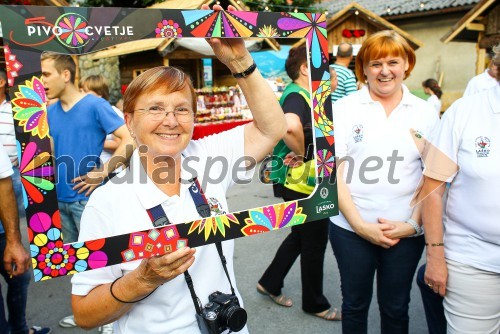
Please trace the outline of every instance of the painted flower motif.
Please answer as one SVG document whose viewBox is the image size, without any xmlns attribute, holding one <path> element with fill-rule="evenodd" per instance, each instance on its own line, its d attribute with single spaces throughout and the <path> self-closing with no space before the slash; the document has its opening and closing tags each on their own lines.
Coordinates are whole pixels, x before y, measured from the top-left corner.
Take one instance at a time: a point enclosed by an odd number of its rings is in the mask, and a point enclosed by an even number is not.
<svg viewBox="0 0 500 334">
<path fill-rule="evenodd" d="M 21 149 L 21 144 L 17 141 L 18 156 L 21 156 L 19 167 L 21 178 L 21 182 L 23 186 L 23 191 L 24 207 L 27 208 L 28 204 L 41 203 L 44 201 L 44 196 L 47 192 L 54 189 L 54 184 L 53 180 L 54 170 L 51 164 L 51 155 L 47 152 L 41 152 L 38 150 L 36 142 L 29 142 L 24 148 L 24 150 Z"/>
<path fill-rule="evenodd" d="M 75 249 L 71 248 L 70 245 L 64 245 L 61 240 L 53 242 L 48 242 L 45 246 L 41 248 L 39 253 L 36 258 L 38 262 L 38 269 L 42 271 L 44 275 L 54 277 L 63 276 L 73 269 L 77 258 L 75 255 Z"/>
<path fill-rule="evenodd" d="M 326 177 L 330 176 L 333 171 L 335 167 L 335 158 L 332 152 L 328 150 L 324 149 L 317 151 L 318 157 L 318 164 L 319 176 L 322 177 Z"/>
<path fill-rule="evenodd" d="M 205 241 L 209 238 L 211 234 L 216 235 L 218 231 L 225 237 L 225 228 L 230 226 L 231 222 L 232 223 L 240 225 L 238 219 L 232 214 L 226 214 L 228 215 L 223 215 L 206 218 L 199 220 L 194 221 L 191 225 L 188 234 L 190 234 L 198 230 L 198 234 L 202 234 L 204 231 Z"/>
<path fill-rule="evenodd" d="M 319 68 L 321 64 L 327 62 L 326 56 L 328 53 L 328 44 L 326 26 L 326 17 L 324 14 L 302 13 L 282 13 L 286 17 L 278 19 L 277 26 L 284 31 L 284 36 L 289 37 L 304 37 L 307 39 L 312 58 L 311 60 L 312 64 L 315 68 Z"/>
<path fill-rule="evenodd" d="M 179 24 L 175 22 L 172 20 L 165 20 L 166 19 L 163 20 L 157 24 L 157 28 L 155 29 L 156 37 L 168 38 L 181 37 L 182 37 L 182 28 L 180 28 Z"/>
<path fill-rule="evenodd" d="M 12 99 L 14 119 L 19 121 L 19 126 L 23 127 L 25 132 L 30 132 L 32 136 L 37 136 L 41 139 L 49 135 L 49 129 L 48 125 L 46 103 L 47 99 L 43 85 L 39 78 L 33 77 L 31 81 L 27 80 L 25 85 L 19 85 L 19 91 L 15 93 L 16 98 Z"/>
<path fill-rule="evenodd" d="M 15 78 L 19 76 L 19 72 L 23 65 L 21 62 L 16 59 L 17 57 L 16 55 L 12 54 L 10 49 L 8 45 L 4 45 L 4 49 L 6 64 L 6 68 L 8 80 L 8 85 L 12 87 L 14 84 Z"/>
<path fill-rule="evenodd" d="M 62 33 L 59 35 L 57 35 L 57 38 L 66 45 L 70 47 L 79 47 L 84 45 L 90 40 L 88 35 L 86 33 L 86 29 L 88 25 L 85 19 L 81 15 L 73 13 L 69 13 L 60 17 L 56 22 L 56 26 L 60 28 Z"/>
<path fill-rule="evenodd" d="M 302 213 L 302 208 L 297 206 L 297 201 L 278 204 L 273 206 L 269 206 L 249 211 L 249 218 L 245 219 L 246 226 L 242 229 L 242 233 L 246 236 L 267 232 L 274 230 L 293 226 L 303 224 L 308 216 Z"/>
<path fill-rule="evenodd" d="M 263 27 L 259 29 L 258 37 L 280 37 L 276 28 L 271 26 L 272 25 L 264 25 Z"/>
</svg>

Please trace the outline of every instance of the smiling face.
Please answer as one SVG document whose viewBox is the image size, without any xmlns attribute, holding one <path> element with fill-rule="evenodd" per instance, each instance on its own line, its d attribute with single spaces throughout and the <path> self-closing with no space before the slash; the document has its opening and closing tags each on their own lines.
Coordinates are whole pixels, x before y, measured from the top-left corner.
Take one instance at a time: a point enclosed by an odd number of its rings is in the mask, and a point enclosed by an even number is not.
<svg viewBox="0 0 500 334">
<path fill-rule="evenodd" d="M 408 69 L 409 65 L 406 59 L 399 56 L 389 56 L 368 61 L 364 68 L 364 72 L 369 89 L 371 94 L 382 98 L 391 97 L 400 92 L 402 88 L 402 83 L 405 78 L 405 73 Z"/>
<path fill-rule="evenodd" d="M 52 59 L 46 59 L 41 62 L 42 76 L 42 80 L 45 90 L 48 99 L 52 99 L 59 98 L 63 93 L 65 89 L 66 85 L 70 78 L 69 71 L 66 70 L 59 73 L 55 66 L 55 61 Z"/>
<path fill-rule="evenodd" d="M 147 154 L 150 158 L 154 158 L 158 156 L 169 156 L 178 161 L 182 153 L 189 143 L 192 137 L 194 126 L 194 117 L 191 117 L 189 122 L 179 122 L 173 113 L 169 113 L 160 120 L 154 120 L 151 114 L 144 110 L 137 109 L 148 109 L 155 106 L 160 107 L 168 111 L 188 109 L 193 112 L 193 100 L 191 91 L 187 84 L 181 90 L 167 93 L 161 88 L 138 96 L 134 108 L 133 112 L 125 114 L 126 123 L 134 138 L 138 146 L 145 145 L 148 147 Z"/>
</svg>

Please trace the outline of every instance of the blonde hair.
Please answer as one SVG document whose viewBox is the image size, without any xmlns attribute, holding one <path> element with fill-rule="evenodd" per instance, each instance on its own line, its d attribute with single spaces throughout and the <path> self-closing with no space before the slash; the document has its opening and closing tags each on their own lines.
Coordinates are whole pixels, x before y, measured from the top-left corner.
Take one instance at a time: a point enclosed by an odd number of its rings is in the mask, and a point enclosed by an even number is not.
<svg viewBox="0 0 500 334">
<path fill-rule="evenodd" d="M 366 78 L 364 72 L 364 67 L 372 60 L 382 58 L 389 56 L 395 56 L 404 58 L 409 64 L 408 70 L 405 71 L 405 79 L 408 78 L 416 63 L 416 58 L 414 50 L 404 38 L 393 30 L 384 30 L 376 33 L 367 38 L 360 49 L 356 57 L 355 70 L 357 79 L 366 84 Z"/>
<path fill-rule="evenodd" d="M 188 75 L 178 68 L 165 66 L 159 66 L 146 71 L 132 81 L 128 86 L 123 97 L 123 113 L 133 113 L 135 108 L 137 99 L 144 94 L 147 94 L 161 89 L 166 94 L 182 90 L 187 86 L 191 94 L 192 99 L 191 99 L 193 111 L 196 113 L 197 104 L 196 95 L 191 80 Z"/>
<path fill-rule="evenodd" d="M 81 89 L 92 91 L 106 100 L 109 100 L 110 95 L 109 92 L 109 87 L 105 78 L 101 75 L 90 75 L 79 81 L 79 85 Z"/>
</svg>

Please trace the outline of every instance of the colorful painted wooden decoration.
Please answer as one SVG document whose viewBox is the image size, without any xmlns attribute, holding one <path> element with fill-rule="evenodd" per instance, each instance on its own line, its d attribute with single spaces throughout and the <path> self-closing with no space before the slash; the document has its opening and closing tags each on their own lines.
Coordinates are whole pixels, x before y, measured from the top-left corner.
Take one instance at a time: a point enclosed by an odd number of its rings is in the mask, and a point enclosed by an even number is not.
<svg viewBox="0 0 500 334">
<path fill-rule="evenodd" d="M 13 86 L 12 104 L 16 130 L 24 203 L 27 214 L 27 225 L 35 281 L 39 281 L 99 268 L 170 252 L 187 245 L 191 247 L 277 230 L 338 214 L 336 186 L 333 182 L 335 173 L 333 126 L 331 114 L 330 81 L 328 66 L 328 45 L 326 35 L 326 18 L 324 14 L 304 13 L 234 12 L 203 10 L 192 10 L 16 6 L 0 6 L 0 19 L 2 23 L 9 82 Z M 55 188 L 54 166 L 51 158 L 50 135 L 47 119 L 47 100 L 41 78 L 40 55 L 44 50 L 74 55 L 91 53 L 120 43 L 148 38 L 180 38 L 184 37 L 210 37 L 233 38 L 258 37 L 305 38 L 309 50 L 317 172 L 317 185 L 315 193 L 308 199 L 266 206 L 189 222 L 95 240 L 64 244 Z"/>
</svg>

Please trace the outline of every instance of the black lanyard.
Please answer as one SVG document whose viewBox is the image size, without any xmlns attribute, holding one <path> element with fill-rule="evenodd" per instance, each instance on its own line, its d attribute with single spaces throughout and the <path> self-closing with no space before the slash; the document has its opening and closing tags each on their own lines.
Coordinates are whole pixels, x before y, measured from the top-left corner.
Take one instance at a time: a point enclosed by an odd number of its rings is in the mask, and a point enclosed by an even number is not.
<svg viewBox="0 0 500 334">
<path fill-rule="evenodd" d="M 203 218 L 207 218 L 211 216 L 210 209 L 206 198 L 197 178 L 190 180 L 193 182 L 189 189 L 190 194 L 196 207 L 198 214 Z M 171 224 L 161 204 L 147 210 L 148 214 L 152 222 L 154 227 L 157 227 Z M 186 282 L 190 291 L 196 311 L 201 316 L 201 303 L 195 292 L 191 276 L 187 270 L 184 274 Z M 236 295 L 226 266 L 227 262 L 223 254 L 221 242 L 216 242 L 216 247 L 231 288 L 232 295 Z"/>
</svg>

